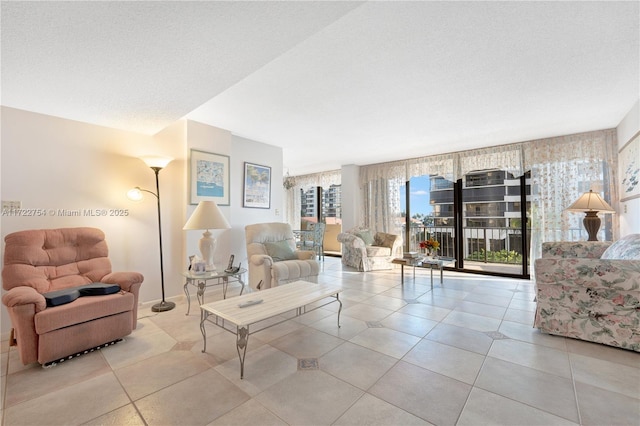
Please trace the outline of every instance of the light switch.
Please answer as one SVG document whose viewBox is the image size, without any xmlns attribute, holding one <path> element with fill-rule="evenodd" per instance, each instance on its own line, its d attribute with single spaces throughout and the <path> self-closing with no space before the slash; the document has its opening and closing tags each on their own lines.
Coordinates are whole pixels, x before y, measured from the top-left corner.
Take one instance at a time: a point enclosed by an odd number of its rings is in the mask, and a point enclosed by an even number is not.
<svg viewBox="0 0 640 426">
<path fill-rule="evenodd" d="M 16 210 L 21 208 L 21 201 L 7 201 L 3 200 L 2 203 L 2 210 Z"/>
</svg>

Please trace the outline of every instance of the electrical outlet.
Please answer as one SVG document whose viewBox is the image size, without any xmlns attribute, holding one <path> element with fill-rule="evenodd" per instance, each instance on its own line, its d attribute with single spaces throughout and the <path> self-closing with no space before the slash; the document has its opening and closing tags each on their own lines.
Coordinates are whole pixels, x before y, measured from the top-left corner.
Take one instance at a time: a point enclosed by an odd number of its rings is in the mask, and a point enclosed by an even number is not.
<svg viewBox="0 0 640 426">
<path fill-rule="evenodd" d="M 280 213 L 279 209 L 275 209 L 275 215 L 278 216 L 280 215 Z"/>
<path fill-rule="evenodd" d="M 7 201 L 3 200 L 2 203 L 2 210 L 17 210 L 21 208 L 21 201 Z"/>
<path fill-rule="evenodd" d="M 627 207 L 628 206 L 625 202 L 624 207 L 624 213 L 626 214 L 628 212 Z"/>
</svg>

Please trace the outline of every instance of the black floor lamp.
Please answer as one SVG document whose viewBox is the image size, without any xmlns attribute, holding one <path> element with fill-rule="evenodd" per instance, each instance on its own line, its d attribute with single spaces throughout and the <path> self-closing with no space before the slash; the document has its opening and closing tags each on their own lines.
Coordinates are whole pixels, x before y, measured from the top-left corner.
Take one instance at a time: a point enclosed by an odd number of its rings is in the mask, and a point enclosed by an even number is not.
<svg viewBox="0 0 640 426">
<path fill-rule="evenodd" d="M 127 195 L 129 199 L 136 201 L 142 200 L 143 196 L 142 192 L 146 192 L 155 196 L 157 200 L 158 230 L 159 240 L 160 262 L 161 285 L 162 293 L 162 301 L 152 306 L 152 311 L 157 312 L 169 311 L 175 307 L 175 303 L 165 300 L 163 261 L 162 233 L 161 218 L 160 190 L 159 189 L 159 172 L 171 162 L 173 158 L 156 156 L 140 157 L 155 173 L 156 185 L 156 193 L 139 187 L 136 187 L 129 191 Z"/>
</svg>

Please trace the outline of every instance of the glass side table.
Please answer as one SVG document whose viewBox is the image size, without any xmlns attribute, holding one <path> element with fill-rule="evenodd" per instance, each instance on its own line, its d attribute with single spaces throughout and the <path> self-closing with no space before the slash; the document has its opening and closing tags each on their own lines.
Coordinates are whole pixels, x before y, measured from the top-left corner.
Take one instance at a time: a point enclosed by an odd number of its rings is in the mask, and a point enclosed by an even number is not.
<svg viewBox="0 0 640 426">
<path fill-rule="evenodd" d="M 415 267 L 424 268 L 429 268 L 431 273 L 431 288 L 433 288 L 433 270 L 435 266 L 440 269 L 440 283 L 443 284 L 443 267 L 456 263 L 456 259 L 447 257 L 435 256 L 433 257 L 403 258 L 397 258 L 392 260 L 392 263 L 401 265 L 401 284 L 404 284 L 404 267 L 407 266 L 413 267 L 413 278 L 415 281 Z"/>
<path fill-rule="evenodd" d="M 240 296 L 244 292 L 245 284 L 243 278 L 244 273 L 248 271 L 244 268 L 242 268 L 236 272 L 231 273 L 223 271 L 213 271 L 202 273 L 193 273 L 190 271 L 184 271 L 182 274 L 186 279 L 184 286 L 184 291 L 187 298 L 188 307 L 186 315 L 189 315 L 190 309 L 190 301 L 189 286 L 193 286 L 197 288 L 196 295 L 200 306 L 204 304 L 204 294 L 207 287 L 211 287 L 217 285 L 222 285 L 223 291 L 223 298 L 226 299 L 227 288 L 230 282 L 237 282 L 241 284 Z M 210 280 L 215 280 L 211 283 L 206 283 Z"/>
</svg>

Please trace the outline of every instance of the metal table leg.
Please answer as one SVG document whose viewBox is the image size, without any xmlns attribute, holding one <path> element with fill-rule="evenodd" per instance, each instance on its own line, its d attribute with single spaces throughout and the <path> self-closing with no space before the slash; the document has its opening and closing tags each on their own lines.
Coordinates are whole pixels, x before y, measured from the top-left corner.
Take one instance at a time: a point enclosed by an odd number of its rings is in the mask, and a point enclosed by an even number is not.
<svg viewBox="0 0 640 426">
<path fill-rule="evenodd" d="M 222 282 L 223 288 L 223 299 L 226 299 L 226 295 L 228 286 L 228 277 L 224 276 L 226 277 L 221 278 L 223 279 L 223 284 Z"/>
<path fill-rule="evenodd" d="M 205 322 L 210 314 L 209 312 L 202 310 L 201 311 L 201 315 L 200 328 L 203 338 L 203 348 L 202 352 L 205 353 L 206 351 L 206 333 Z"/>
<path fill-rule="evenodd" d="M 188 305 L 187 313 L 184 315 L 187 315 L 188 317 L 190 310 L 190 296 L 188 287 L 191 281 L 189 278 L 187 278 L 183 288 L 184 292 L 185 292 Z"/>
<path fill-rule="evenodd" d="M 431 289 L 433 289 L 433 264 L 428 265 L 430 266 L 430 275 L 431 285 Z"/>
<path fill-rule="evenodd" d="M 237 350 L 240 362 L 240 378 L 243 379 L 244 371 L 244 364 L 249 335 L 249 331 L 248 327 L 244 327 L 240 328 L 238 326 L 237 331 Z"/>
<path fill-rule="evenodd" d="M 241 273 L 237 276 L 238 282 L 241 284 L 241 288 L 240 295 L 242 295 L 245 288 L 245 284 L 242 278 L 242 274 Z"/>
<path fill-rule="evenodd" d="M 206 288 L 206 280 L 202 281 L 203 280 L 198 280 L 198 285 L 197 283 L 198 288 L 197 293 L 197 297 L 199 304 L 199 305 L 203 305 L 205 303 L 204 300 L 204 295 Z"/>
</svg>

